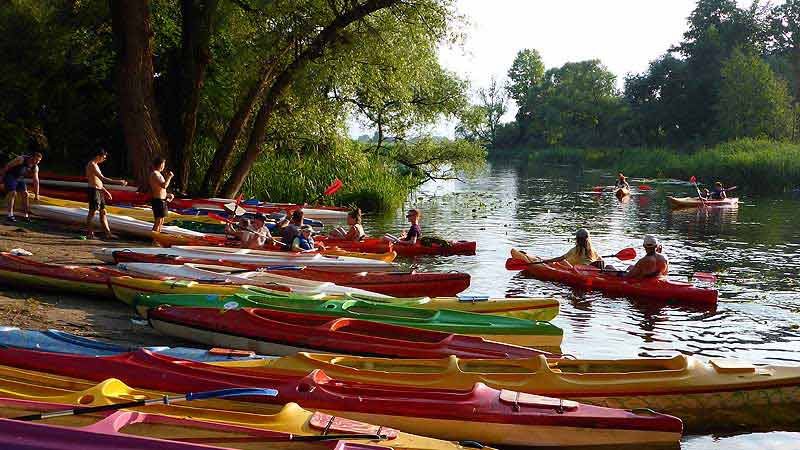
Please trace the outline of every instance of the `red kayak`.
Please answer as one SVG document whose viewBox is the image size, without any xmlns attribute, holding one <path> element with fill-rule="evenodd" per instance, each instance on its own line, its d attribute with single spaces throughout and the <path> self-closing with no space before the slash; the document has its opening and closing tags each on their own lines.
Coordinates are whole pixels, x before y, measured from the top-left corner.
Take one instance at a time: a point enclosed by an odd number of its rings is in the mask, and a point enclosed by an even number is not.
<svg viewBox="0 0 800 450">
<path fill-rule="evenodd" d="M 698 287 L 690 283 L 660 278 L 638 279 L 634 280 L 618 276 L 616 273 L 600 273 L 595 267 L 577 266 L 571 269 L 561 265 L 549 264 L 528 264 L 525 272 L 540 280 L 558 282 L 591 290 L 596 290 L 618 295 L 627 296 L 698 303 L 715 304 L 718 298 L 718 292 L 714 289 L 707 289 Z M 530 262 L 531 256 L 513 249 L 511 257 Z"/>
<path fill-rule="evenodd" d="M 451 390 L 363 384 L 331 379 L 318 369 L 305 376 L 273 374 L 262 369 L 227 368 L 177 359 L 143 350 L 114 356 L 92 357 L 0 348 L 0 363 L 21 368 L 98 381 L 116 377 L 132 387 L 182 393 L 246 387 L 273 388 L 279 391 L 278 397 L 240 397 L 244 401 L 263 403 L 279 403 L 294 402 L 305 408 L 356 420 L 380 424 L 408 432 L 442 439 L 478 441 L 493 445 L 534 446 L 627 445 L 653 443 L 677 443 L 682 433 L 682 422 L 677 418 L 648 411 L 637 412 L 599 407 L 511 391 L 493 389 L 479 383 L 469 390 Z"/>
<path fill-rule="evenodd" d="M 458 272 L 437 273 L 393 272 L 378 273 L 372 272 L 349 273 L 343 272 L 331 272 L 307 268 L 299 270 L 269 270 L 270 273 L 297 278 L 317 281 L 330 282 L 343 286 L 358 288 L 374 292 L 397 297 L 445 297 L 454 296 L 468 288 L 470 284 L 470 274 Z M 237 263 L 220 259 L 195 259 L 162 255 L 153 255 L 126 251 L 113 253 L 114 260 L 119 263 L 130 262 L 138 262 L 168 264 L 180 264 L 189 263 L 211 265 L 221 265 L 253 270 L 263 269 L 257 265 Z"/>
<path fill-rule="evenodd" d="M 49 197 L 80 202 L 87 203 L 88 199 L 88 195 L 85 189 L 64 189 L 40 186 L 40 194 Z M 111 191 L 113 200 L 108 203 L 113 204 L 134 204 L 138 205 L 149 204 L 151 198 L 149 194 L 132 191 L 113 190 L 112 186 L 105 186 Z"/>
<path fill-rule="evenodd" d="M 540 355 L 559 356 L 537 350 L 485 340 L 481 338 L 406 327 L 362 320 L 255 308 L 225 309 L 191 307 L 172 307 L 163 305 L 149 311 L 148 316 L 152 326 L 165 334 L 220 347 L 254 350 L 261 354 L 292 354 L 298 351 L 317 351 L 403 358 L 439 358 L 453 355 L 463 358 L 483 358 L 487 359 L 532 357 Z"/>
<path fill-rule="evenodd" d="M 361 241 L 355 241 L 331 239 L 320 239 L 320 241 L 329 247 L 338 247 L 344 250 L 372 253 L 385 253 L 391 251 L 395 251 L 400 256 L 440 255 L 444 256 L 457 255 L 474 255 L 476 252 L 476 242 L 472 241 L 450 241 L 446 246 L 438 243 L 431 243 L 431 245 L 424 245 L 419 241 L 413 245 L 393 245 L 378 238 L 368 238 Z"/>
</svg>

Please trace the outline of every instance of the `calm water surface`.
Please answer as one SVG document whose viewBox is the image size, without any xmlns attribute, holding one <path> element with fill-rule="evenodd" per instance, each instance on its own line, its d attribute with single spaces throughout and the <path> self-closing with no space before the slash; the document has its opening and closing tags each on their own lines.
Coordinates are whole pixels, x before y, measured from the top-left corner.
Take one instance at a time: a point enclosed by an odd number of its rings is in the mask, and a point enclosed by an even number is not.
<svg viewBox="0 0 800 450">
<path fill-rule="evenodd" d="M 599 195 L 591 193 L 592 186 L 614 184 L 610 173 L 554 167 L 532 169 L 508 162 L 492 164 L 485 174 L 463 183 L 457 181 L 432 183 L 423 187 L 407 204 L 423 212 L 423 233 L 478 241 L 477 256 L 429 257 L 404 262 L 407 266 L 422 270 L 459 270 L 472 274 L 472 284 L 466 294 L 552 296 L 561 299 L 561 314 L 552 322 L 564 330 L 563 352 L 587 358 L 672 356 L 677 353 L 707 357 L 733 357 L 761 363 L 800 365 L 800 228 L 797 223 L 800 197 L 758 198 L 739 192 L 743 202 L 738 209 L 670 211 L 665 197 L 669 195 L 688 196 L 694 191 L 690 184 L 674 180 L 632 180 L 633 195 L 622 203 L 611 194 Z M 612 254 L 625 247 L 634 247 L 640 251 L 643 234 L 658 235 L 670 260 L 672 273 L 713 272 L 718 274 L 719 305 L 712 309 L 625 298 L 612 298 L 536 280 L 503 268 L 512 247 L 547 257 L 562 255 L 572 246 L 574 231 L 581 226 L 591 230 L 595 247 L 601 254 Z M 760 433 L 730 437 L 696 436 L 683 438 L 683 449 L 800 449 L 800 433 Z M 373 235 L 383 231 L 397 233 L 407 227 L 400 210 L 387 217 L 371 217 L 366 225 Z M 643 183 L 655 188 L 650 193 L 634 188 Z"/>
</svg>

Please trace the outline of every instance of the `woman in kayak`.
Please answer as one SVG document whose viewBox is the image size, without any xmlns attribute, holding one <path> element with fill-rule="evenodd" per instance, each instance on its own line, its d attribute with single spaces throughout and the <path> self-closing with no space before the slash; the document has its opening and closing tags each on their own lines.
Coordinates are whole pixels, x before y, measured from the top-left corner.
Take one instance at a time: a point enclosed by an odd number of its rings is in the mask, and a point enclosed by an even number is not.
<svg viewBox="0 0 800 450">
<path fill-rule="evenodd" d="M 330 237 L 333 239 L 338 239 L 352 241 L 362 241 L 367 237 L 362 224 L 362 214 L 360 209 L 355 209 L 348 212 L 347 221 L 349 228 L 346 232 L 343 227 L 338 227 L 331 232 Z"/>
<path fill-rule="evenodd" d="M 710 196 L 711 200 L 725 200 L 727 197 L 726 192 L 721 182 L 717 181 L 711 191 Z"/>
<path fill-rule="evenodd" d="M 588 230 L 581 228 L 576 233 L 576 242 L 575 246 L 562 256 L 542 261 L 544 263 L 549 263 L 554 262 L 565 263 L 570 266 L 583 265 L 590 265 L 602 269 L 605 267 L 604 260 L 593 248 Z"/>
<path fill-rule="evenodd" d="M 615 183 L 615 190 L 618 189 L 630 189 L 630 186 L 626 178 L 623 173 L 620 172 L 618 175 L 618 179 Z"/>
<path fill-rule="evenodd" d="M 415 245 L 417 241 L 421 238 L 421 229 L 418 223 L 421 215 L 417 209 L 412 209 L 408 211 L 406 218 L 411 224 L 409 229 L 400 239 L 390 234 L 386 234 L 383 239 L 387 241 L 391 242 L 395 245 Z"/>
<path fill-rule="evenodd" d="M 312 236 L 313 228 L 309 225 L 302 225 L 300 228 L 299 233 L 294 239 L 291 247 L 291 251 L 296 252 L 312 252 L 316 250 L 315 244 L 314 240 Z"/>
<path fill-rule="evenodd" d="M 662 248 L 657 238 L 651 235 L 645 235 L 643 245 L 646 255 L 642 258 L 623 275 L 627 278 L 637 278 L 641 279 L 662 277 L 668 275 L 669 266 L 669 262 L 667 258 L 661 254 Z"/>
</svg>

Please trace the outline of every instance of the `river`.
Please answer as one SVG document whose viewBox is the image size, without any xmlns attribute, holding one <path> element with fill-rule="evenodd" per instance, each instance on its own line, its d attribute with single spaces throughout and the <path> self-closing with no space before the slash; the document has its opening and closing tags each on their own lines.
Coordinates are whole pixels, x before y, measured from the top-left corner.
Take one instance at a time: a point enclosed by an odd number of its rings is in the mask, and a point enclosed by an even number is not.
<svg viewBox="0 0 800 450">
<path fill-rule="evenodd" d="M 552 322 L 564 330 L 563 352 L 587 358 L 667 357 L 680 353 L 702 357 L 728 357 L 769 364 L 800 365 L 800 228 L 797 223 L 800 196 L 756 197 L 738 191 L 742 204 L 736 209 L 670 211 L 666 196 L 690 196 L 694 188 L 688 183 L 675 180 L 632 179 L 633 195 L 624 202 L 610 194 L 595 195 L 592 186 L 613 184 L 613 173 L 597 170 L 582 171 L 567 167 L 526 167 L 525 163 L 505 162 L 489 164 L 484 174 L 467 180 L 427 183 L 405 205 L 421 210 L 423 234 L 477 241 L 476 256 L 430 257 L 403 262 L 409 268 L 438 271 L 457 270 L 472 274 L 471 288 L 464 294 L 504 296 L 553 296 L 561 300 L 561 314 Z M 719 303 L 715 308 L 689 307 L 676 304 L 624 298 L 612 298 L 532 279 L 503 267 L 512 247 L 548 257 L 562 255 L 572 246 L 576 228 L 590 228 L 595 248 L 604 256 L 632 246 L 642 254 L 641 243 L 644 234 L 654 234 L 661 240 L 673 273 L 712 272 L 718 274 Z M 684 449 L 781 449 L 800 448 L 800 433 L 776 432 L 725 436 L 687 436 L 680 445 Z M 408 227 L 400 210 L 386 216 L 368 218 L 366 225 L 371 234 L 390 232 L 396 234 Z M 652 192 L 636 189 L 641 185 L 651 186 Z"/>
</svg>

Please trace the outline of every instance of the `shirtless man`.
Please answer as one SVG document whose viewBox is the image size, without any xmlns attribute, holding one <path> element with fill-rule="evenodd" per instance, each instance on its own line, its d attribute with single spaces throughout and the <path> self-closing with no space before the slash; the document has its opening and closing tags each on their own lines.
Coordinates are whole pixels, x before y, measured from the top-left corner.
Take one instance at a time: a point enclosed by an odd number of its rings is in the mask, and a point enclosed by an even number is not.
<svg viewBox="0 0 800 450">
<path fill-rule="evenodd" d="M 89 163 L 87 163 L 85 173 L 88 185 L 87 190 L 89 210 L 87 218 L 87 239 L 94 239 L 93 225 L 93 221 L 96 211 L 100 211 L 100 221 L 107 238 L 117 238 L 111 232 L 108 224 L 105 207 L 106 197 L 112 201 L 112 195 L 104 186 L 103 182 L 115 184 L 127 185 L 127 181 L 120 179 L 113 179 L 104 177 L 98 165 L 108 160 L 108 154 L 104 149 L 100 149 Z"/>
<path fill-rule="evenodd" d="M 651 235 L 645 235 L 643 245 L 647 255 L 642 258 L 623 275 L 629 278 L 651 278 L 667 276 L 669 268 L 669 262 L 667 258 L 660 253 L 662 249 L 656 237 Z"/>
<path fill-rule="evenodd" d="M 168 213 L 168 203 L 173 198 L 172 194 L 167 194 L 167 190 L 174 176 L 171 171 L 165 171 L 166 160 L 162 157 L 156 157 L 151 167 L 152 169 L 148 180 L 151 193 L 151 203 L 154 219 L 153 232 L 161 232 L 165 218 Z"/>
</svg>

